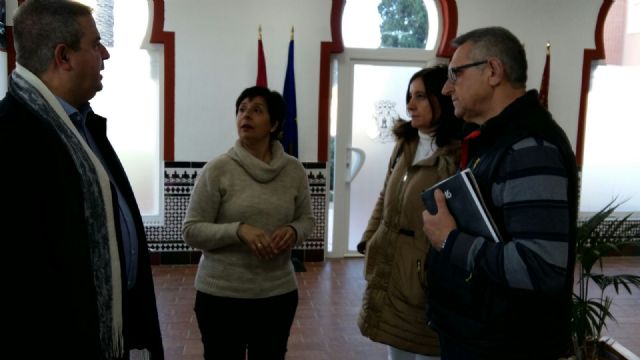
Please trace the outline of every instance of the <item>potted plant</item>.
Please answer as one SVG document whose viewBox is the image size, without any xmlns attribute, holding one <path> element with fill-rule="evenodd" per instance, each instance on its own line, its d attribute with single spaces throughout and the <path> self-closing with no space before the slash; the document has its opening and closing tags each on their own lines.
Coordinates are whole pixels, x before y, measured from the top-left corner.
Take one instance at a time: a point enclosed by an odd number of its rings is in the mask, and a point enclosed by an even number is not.
<svg viewBox="0 0 640 360">
<path fill-rule="evenodd" d="M 611 216 L 620 204 L 615 204 L 615 198 L 601 210 L 585 221 L 579 224 L 577 229 L 576 252 L 576 259 L 579 270 L 576 289 L 573 295 L 572 318 L 572 337 L 574 356 L 578 360 L 613 359 L 624 359 L 624 357 L 613 357 L 614 352 L 611 347 L 612 340 L 602 339 L 602 331 L 607 328 L 606 320 L 616 320 L 611 312 L 612 298 L 605 294 L 605 290 L 611 286 L 615 289 L 616 295 L 622 287 L 631 295 L 633 287 L 640 289 L 640 276 L 627 274 L 605 275 L 602 271 L 602 260 L 604 256 L 620 254 L 623 246 L 640 246 L 640 223 L 629 221 L 631 214 L 621 217 Z M 599 294 L 590 294 L 590 284 L 596 284 Z M 596 264 L 600 265 L 594 270 Z"/>
</svg>

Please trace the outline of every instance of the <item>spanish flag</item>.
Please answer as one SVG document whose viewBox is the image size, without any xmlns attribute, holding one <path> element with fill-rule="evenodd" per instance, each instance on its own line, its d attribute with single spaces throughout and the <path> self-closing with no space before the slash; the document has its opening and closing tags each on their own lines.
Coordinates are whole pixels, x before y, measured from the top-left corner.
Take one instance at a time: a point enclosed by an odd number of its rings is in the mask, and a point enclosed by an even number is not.
<svg viewBox="0 0 640 360">
<path fill-rule="evenodd" d="M 263 47 L 261 26 L 259 26 L 258 45 L 258 62 L 257 75 L 256 84 L 257 86 L 268 87 L 267 78 L 265 57 Z"/>
<path fill-rule="evenodd" d="M 550 44 L 551 43 L 547 42 L 546 47 L 546 56 L 544 68 L 540 87 L 539 92 L 539 101 L 542 106 L 546 109 L 548 109 L 548 97 L 549 89 L 550 67 Z"/>
</svg>

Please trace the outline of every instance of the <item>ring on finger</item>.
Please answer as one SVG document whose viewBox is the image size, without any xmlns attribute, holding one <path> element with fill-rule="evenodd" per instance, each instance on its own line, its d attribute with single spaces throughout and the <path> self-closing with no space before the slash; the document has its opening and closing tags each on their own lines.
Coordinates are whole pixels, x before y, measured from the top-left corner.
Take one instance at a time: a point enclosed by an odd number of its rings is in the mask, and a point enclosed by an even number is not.
<svg viewBox="0 0 640 360">
<path fill-rule="evenodd" d="M 260 242 L 259 244 L 258 242 L 257 247 L 262 247 L 263 246 Z"/>
</svg>

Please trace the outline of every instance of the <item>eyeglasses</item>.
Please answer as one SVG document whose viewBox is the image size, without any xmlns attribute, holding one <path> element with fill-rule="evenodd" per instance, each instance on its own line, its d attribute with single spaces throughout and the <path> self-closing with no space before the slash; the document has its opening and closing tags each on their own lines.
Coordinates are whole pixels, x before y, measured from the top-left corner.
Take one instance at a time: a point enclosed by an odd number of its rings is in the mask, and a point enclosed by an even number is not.
<svg viewBox="0 0 640 360">
<path fill-rule="evenodd" d="M 455 83 L 460 73 L 465 69 L 476 66 L 488 63 L 488 60 L 482 60 L 484 61 L 479 61 L 454 67 L 449 67 L 448 70 L 448 79 L 453 83 Z"/>
</svg>

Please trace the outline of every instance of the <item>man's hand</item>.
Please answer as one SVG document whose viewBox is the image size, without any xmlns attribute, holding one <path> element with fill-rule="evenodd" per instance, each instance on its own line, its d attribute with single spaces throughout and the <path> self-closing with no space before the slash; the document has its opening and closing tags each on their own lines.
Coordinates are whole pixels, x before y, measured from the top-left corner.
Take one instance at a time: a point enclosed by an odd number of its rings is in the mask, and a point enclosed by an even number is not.
<svg viewBox="0 0 640 360">
<path fill-rule="evenodd" d="M 422 214 L 423 220 L 423 230 L 429 240 L 434 248 L 439 251 L 442 249 L 444 243 L 451 231 L 457 228 L 455 221 L 448 209 L 444 195 L 441 189 L 437 189 L 433 192 L 437 207 L 437 213 L 434 215 L 430 214 L 428 210 L 424 210 Z"/>
</svg>

